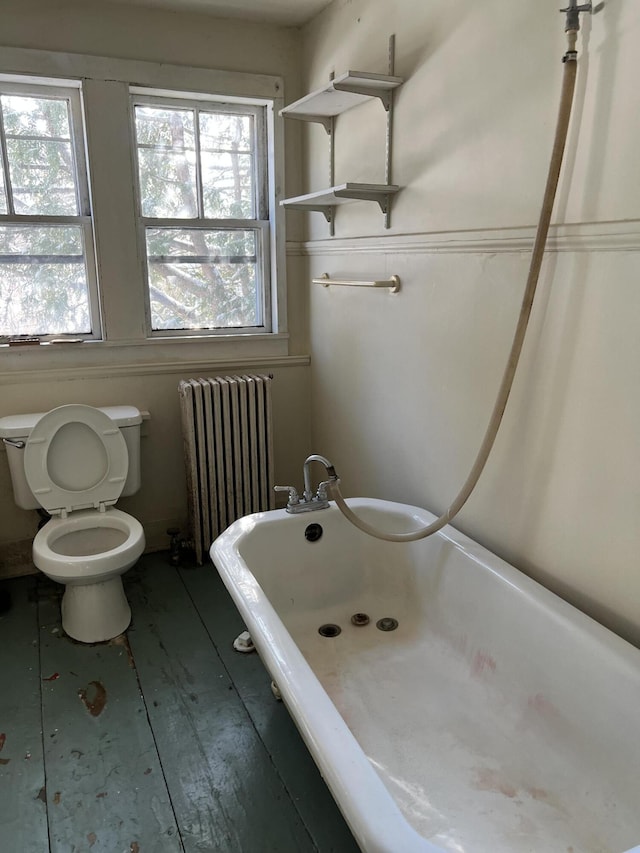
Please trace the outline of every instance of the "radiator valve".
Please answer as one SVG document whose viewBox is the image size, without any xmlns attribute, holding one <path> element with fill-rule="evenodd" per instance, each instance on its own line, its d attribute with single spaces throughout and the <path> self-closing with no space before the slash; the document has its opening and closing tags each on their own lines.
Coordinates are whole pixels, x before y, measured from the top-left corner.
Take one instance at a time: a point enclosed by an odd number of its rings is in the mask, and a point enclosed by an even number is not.
<svg viewBox="0 0 640 853">
<path fill-rule="evenodd" d="M 171 565 L 176 566 L 180 566 L 182 562 L 182 553 L 188 546 L 186 540 L 181 535 L 180 529 L 176 527 L 169 527 L 166 532 L 170 537 L 170 542 L 169 546 L 170 554 L 169 560 Z"/>
</svg>

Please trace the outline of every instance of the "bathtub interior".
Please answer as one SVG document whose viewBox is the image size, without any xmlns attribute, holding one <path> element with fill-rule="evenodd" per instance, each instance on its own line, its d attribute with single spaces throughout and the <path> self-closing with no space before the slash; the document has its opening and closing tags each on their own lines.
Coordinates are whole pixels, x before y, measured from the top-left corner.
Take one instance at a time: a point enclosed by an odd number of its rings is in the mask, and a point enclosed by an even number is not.
<svg viewBox="0 0 640 853">
<path fill-rule="evenodd" d="M 457 542 L 442 536 L 404 546 L 372 540 L 349 527 L 336 510 L 323 513 L 323 537 L 312 544 L 303 539 L 309 518 L 293 518 L 260 524 L 239 543 L 239 551 L 293 639 L 409 823 L 431 842 L 451 851 L 626 851 L 640 840 L 637 778 L 640 750 L 633 735 L 640 694 L 639 662 L 628 645 L 462 536 Z M 342 633 L 329 639 L 317 631 L 326 622 L 339 625 Z M 376 621 L 385 617 L 399 620 L 396 631 L 378 631 Z M 371 619 L 365 627 L 352 625 L 351 616 L 365 612 Z M 383 523 L 401 527 L 400 512 Z M 415 519 L 404 520 L 405 529 L 415 526 Z M 372 520 L 378 509 L 366 508 Z"/>
</svg>

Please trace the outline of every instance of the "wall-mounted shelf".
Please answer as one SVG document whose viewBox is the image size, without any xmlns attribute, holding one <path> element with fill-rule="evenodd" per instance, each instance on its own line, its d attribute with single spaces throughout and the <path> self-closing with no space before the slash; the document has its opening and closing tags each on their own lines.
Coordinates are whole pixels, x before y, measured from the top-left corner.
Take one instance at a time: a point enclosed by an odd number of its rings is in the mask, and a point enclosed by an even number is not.
<svg viewBox="0 0 640 853">
<path fill-rule="evenodd" d="M 355 71 L 348 71 L 330 81 L 329 85 L 311 93 L 282 109 L 279 115 L 290 118 L 321 123 L 329 134 L 333 131 L 333 118 L 370 99 L 379 98 L 388 112 L 392 101 L 392 91 L 403 83 L 403 78 L 393 76 Z"/>
<path fill-rule="evenodd" d="M 390 226 L 391 197 L 401 188 L 392 184 L 391 175 L 393 98 L 394 90 L 404 82 L 402 78 L 394 76 L 395 36 L 389 37 L 389 62 L 387 75 L 367 72 L 349 71 L 331 79 L 327 86 L 310 93 L 281 110 L 279 114 L 283 117 L 321 123 L 330 136 L 329 177 L 330 188 L 324 190 L 282 200 L 280 204 L 285 208 L 317 211 L 323 214 L 330 226 L 330 235 L 334 235 L 335 205 L 356 201 L 372 201 L 378 204 L 385 218 L 384 223 L 386 229 Z M 345 183 L 335 186 L 334 130 L 337 116 L 370 99 L 380 99 L 386 112 L 386 155 L 384 184 Z"/>
<path fill-rule="evenodd" d="M 383 214 L 387 215 L 389 208 L 389 196 L 398 192 L 400 188 L 394 185 L 353 183 L 345 183 L 327 189 L 281 201 L 281 205 L 288 209 L 310 210 L 322 212 L 328 222 L 332 225 L 334 214 L 333 208 L 337 205 L 358 201 L 373 201 L 378 203 Z"/>
</svg>

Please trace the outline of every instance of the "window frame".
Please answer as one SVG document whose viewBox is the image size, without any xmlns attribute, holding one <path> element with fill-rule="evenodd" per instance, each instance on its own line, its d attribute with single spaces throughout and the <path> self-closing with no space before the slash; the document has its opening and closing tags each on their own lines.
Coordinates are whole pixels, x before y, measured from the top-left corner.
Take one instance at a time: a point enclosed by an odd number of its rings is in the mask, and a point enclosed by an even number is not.
<svg viewBox="0 0 640 853">
<path fill-rule="evenodd" d="M 136 203 L 137 235 L 141 258 L 144 287 L 146 332 L 148 338 L 180 338 L 267 334 L 272 334 L 272 266 L 270 252 L 272 220 L 269 214 L 270 171 L 266 105 L 252 99 L 244 99 L 168 90 L 161 90 L 137 86 L 130 86 L 131 141 L 135 178 L 134 190 Z M 251 219 L 216 219 L 203 216 L 193 217 L 145 217 L 142 213 L 135 111 L 137 106 L 163 106 L 195 110 L 196 119 L 200 111 L 253 115 L 254 158 L 253 171 L 255 216 Z M 154 329 L 152 321 L 148 261 L 146 249 L 146 230 L 154 227 L 161 228 L 196 228 L 209 231 L 252 230 L 256 235 L 258 304 L 260 324 L 254 326 L 184 329 Z M 198 208 L 202 203 L 202 184 L 198 179 Z M 199 135 L 196 128 L 198 139 L 198 156 L 200 156 Z"/>
<path fill-rule="evenodd" d="M 10 164 L 7 151 L 4 123 L 0 116 L 0 154 L 5 181 L 5 196 L 7 201 L 8 213 L 0 213 L 0 226 L 58 226 L 71 225 L 81 228 L 90 327 L 90 332 L 43 333 L 33 336 L 28 333 L 13 335 L 0 335 L 0 342 L 35 338 L 44 342 L 50 341 L 73 340 L 99 341 L 103 339 L 100 293 L 97 273 L 93 221 L 91 207 L 88 168 L 85 145 L 86 134 L 82 98 L 82 81 L 59 78 L 49 78 L 35 79 L 28 75 L 1 73 L 0 78 L 0 90 L 2 95 L 51 96 L 68 102 L 71 148 L 76 188 L 77 215 L 28 215 L 15 213 L 10 177 Z"/>
<path fill-rule="evenodd" d="M 287 310 L 287 252 L 285 212 L 278 202 L 284 196 L 285 170 L 285 128 L 280 111 L 285 105 L 283 78 L 277 75 L 181 65 L 157 61 L 130 59 L 16 47 L 0 47 L 0 75 L 23 76 L 38 84 L 49 78 L 71 80 L 82 85 L 84 96 L 84 117 L 89 157 L 88 168 L 94 217 L 93 226 L 97 250 L 96 264 L 102 283 L 100 303 L 103 326 L 103 340 L 13 348 L 0 342 L 0 381 L 10 381 L 16 370 L 24 382 L 46 374 L 55 377 L 131 375 L 210 370 L 216 366 L 227 370 L 297 362 L 299 357 L 290 353 Z M 223 96 L 225 101 L 243 103 L 248 101 L 266 106 L 269 161 L 269 255 L 271 267 L 271 332 L 249 335 L 231 330 L 229 334 L 186 337 L 147 337 L 144 319 L 142 265 L 135 228 L 134 174 L 130 140 L 129 93 L 132 85 L 154 89 L 161 94 L 182 91 L 193 97 Z M 123 170 L 125 179 L 116 186 L 110 176 Z M 92 154 L 99 153 L 101 168 L 94 170 Z"/>
</svg>

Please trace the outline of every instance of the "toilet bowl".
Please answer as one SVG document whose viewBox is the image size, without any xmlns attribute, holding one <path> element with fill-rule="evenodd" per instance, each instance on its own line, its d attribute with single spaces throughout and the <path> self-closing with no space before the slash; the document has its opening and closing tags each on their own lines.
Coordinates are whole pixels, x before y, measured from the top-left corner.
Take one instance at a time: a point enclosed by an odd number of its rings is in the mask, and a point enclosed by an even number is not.
<svg viewBox="0 0 640 853">
<path fill-rule="evenodd" d="M 73 585 L 100 582 L 116 573 L 122 573 L 132 566 L 140 556 L 144 547 L 144 535 L 142 525 L 134 517 L 114 508 L 110 508 L 102 512 L 91 510 L 78 511 L 64 518 L 53 518 L 40 529 L 33 542 L 33 554 L 36 565 L 52 579 L 60 583 Z"/>
<path fill-rule="evenodd" d="M 40 504 L 52 517 L 38 532 L 33 543 L 33 561 L 36 567 L 53 580 L 66 586 L 61 606 L 63 628 L 68 635 L 81 642 L 92 643 L 110 639 L 125 631 L 130 622 L 131 612 L 122 585 L 122 574 L 136 562 L 144 550 L 145 540 L 142 526 L 134 517 L 112 507 L 121 493 L 127 477 L 129 460 L 127 444 L 118 427 L 102 410 L 74 404 L 57 408 L 43 415 L 34 425 L 26 440 L 24 451 L 24 470 L 29 488 Z"/>
<path fill-rule="evenodd" d="M 77 511 L 65 518 L 53 518 L 42 527 L 33 541 L 33 560 L 35 565 L 52 580 L 66 585 L 61 604 L 62 623 L 65 632 L 74 639 L 84 642 L 99 642 L 110 639 L 124 632 L 131 622 L 131 611 L 123 589 L 122 574 L 136 563 L 146 546 L 142 525 L 137 519 L 119 510 L 111 508 L 102 512 L 91 510 Z"/>
</svg>

